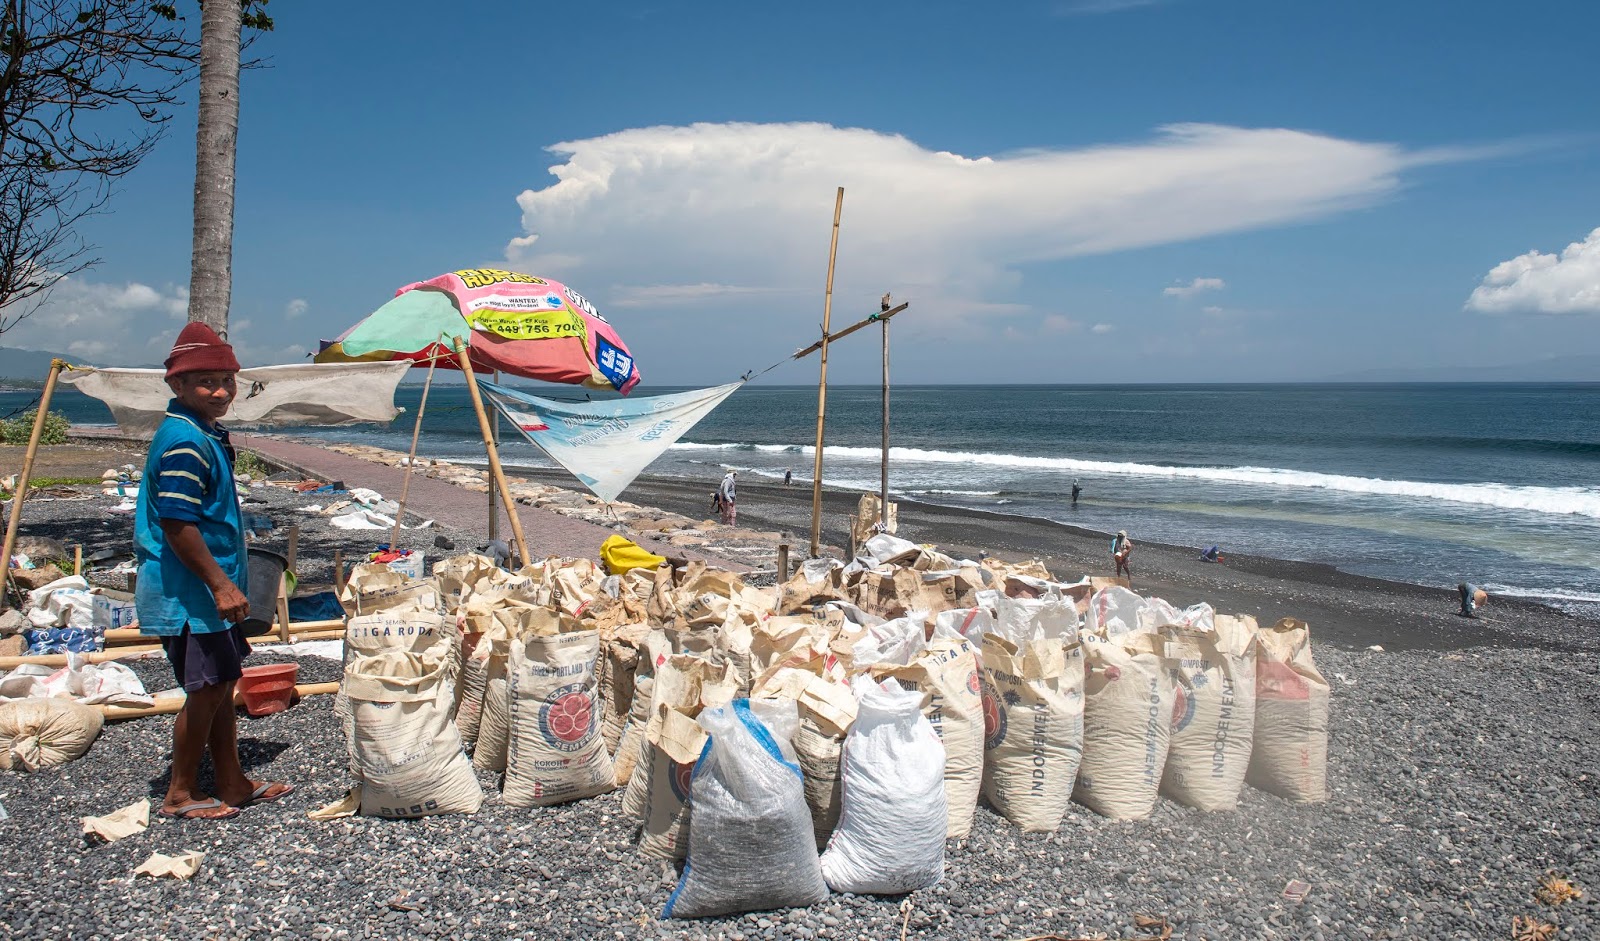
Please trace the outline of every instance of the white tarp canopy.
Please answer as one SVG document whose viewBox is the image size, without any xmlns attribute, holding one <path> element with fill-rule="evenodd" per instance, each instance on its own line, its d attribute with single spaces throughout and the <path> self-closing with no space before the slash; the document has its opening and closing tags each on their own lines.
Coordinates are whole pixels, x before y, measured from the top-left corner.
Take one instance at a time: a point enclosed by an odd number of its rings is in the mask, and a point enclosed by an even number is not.
<svg viewBox="0 0 1600 941">
<path fill-rule="evenodd" d="M 743 384 L 739 382 L 689 392 L 647 397 L 599 401 L 567 402 L 536 397 L 488 382 L 479 382 L 495 406 L 525 436 L 605 502 L 613 502 L 644 468 Z"/>
<path fill-rule="evenodd" d="M 369 422 L 388 423 L 400 412 L 394 404 L 395 389 L 413 364 L 405 362 L 306 364 L 246 368 L 237 373 L 238 395 L 224 421 L 228 427 L 257 426 L 331 426 Z M 62 373 L 61 380 L 106 403 L 123 433 L 150 438 L 163 419 L 172 394 L 161 369 L 101 368 L 74 368 Z"/>
</svg>

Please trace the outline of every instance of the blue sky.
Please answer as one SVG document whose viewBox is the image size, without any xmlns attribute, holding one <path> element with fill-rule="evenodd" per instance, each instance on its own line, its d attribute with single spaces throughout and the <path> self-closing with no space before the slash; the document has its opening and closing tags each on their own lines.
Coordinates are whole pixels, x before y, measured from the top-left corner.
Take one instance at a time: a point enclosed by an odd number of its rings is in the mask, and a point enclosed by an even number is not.
<svg viewBox="0 0 1600 941">
<path fill-rule="evenodd" d="M 248 362 L 293 362 L 385 301 L 398 286 L 462 266 L 502 265 L 567 281 L 596 303 L 632 346 L 647 385 L 721 383 L 813 340 L 820 320 L 834 186 L 846 186 L 833 317 L 837 326 L 874 309 L 884 289 L 913 304 L 894 340 L 897 382 L 1025 382 L 1310 379 L 1375 367 L 1509 363 L 1600 349 L 1600 234 L 1600 132 L 1590 90 L 1600 6 L 1583 2 L 1282 3 L 1265 0 L 1099 0 L 1015 3 L 453 5 L 318 3 L 272 0 L 277 29 L 254 47 L 271 65 L 244 75 L 231 332 Z M 48 307 L 3 340 L 8 345 L 60 350 L 103 363 L 159 361 L 180 323 L 188 277 L 193 148 L 193 105 L 88 232 L 105 261 L 60 288 Z M 875 381 L 878 349 L 865 339 L 837 347 L 830 370 L 839 381 Z M 812 382 L 815 360 L 770 373 L 775 382 Z"/>
</svg>

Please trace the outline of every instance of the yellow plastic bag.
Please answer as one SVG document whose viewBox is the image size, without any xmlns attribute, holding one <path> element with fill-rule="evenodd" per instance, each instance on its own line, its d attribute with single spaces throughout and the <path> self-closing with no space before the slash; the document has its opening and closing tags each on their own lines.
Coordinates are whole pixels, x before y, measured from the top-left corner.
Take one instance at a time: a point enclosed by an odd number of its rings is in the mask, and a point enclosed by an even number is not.
<svg viewBox="0 0 1600 941">
<path fill-rule="evenodd" d="M 651 553 L 620 535 L 611 535 L 603 542 L 600 549 L 600 557 L 608 574 L 621 575 L 632 569 L 639 568 L 654 569 L 665 561 L 664 557 Z"/>
</svg>

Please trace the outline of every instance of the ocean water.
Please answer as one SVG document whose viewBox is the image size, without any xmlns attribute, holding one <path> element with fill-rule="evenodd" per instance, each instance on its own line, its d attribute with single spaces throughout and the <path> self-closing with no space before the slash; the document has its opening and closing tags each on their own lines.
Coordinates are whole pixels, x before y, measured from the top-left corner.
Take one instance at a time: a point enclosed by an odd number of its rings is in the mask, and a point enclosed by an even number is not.
<svg viewBox="0 0 1600 941">
<path fill-rule="evenodd" d="M 1468 579 L 1500 592 L 1600 615 L 1600 384 L 1307 385 L 993 386 L 904 386 L 892 392 L 891 490 L 916 500 L 1046 518 L 1144 539 L 1331 564 L 1345 571 L 1441 587 Z M 777 480 L 790 468 L 798 482 L 812 477 L 816 388 L 753 385 L 736 393 L 651 467 L 649 474 L 712 479 L 728 468 Z M 830 389 L 824 479 L 831 485 L 876 490 L 880 440 L 880 390 L 856 386 Z M 426 411 L 421 451 L 432 458 L 483 459 L 466 391 L 458 385 L 435 388 Z M 316 430 L 306 433 L 406 449 L 420 388 L 407 386 L 400 395 L 409 412 L 390 426 Z M 110 416 L 99 403 L 67 390 L 56 406 L 78 422 L 107 422 Z M 502 450 L 508 465 L 551 466 L 535 448 L 508 432 Z M 25 393 L 0 393 L 0 415 L 27 400 Z M 1077 509 L 1067 499 L 1075 478 L 1084 489 Z M 551 397 L 583 395 L 557 386 Z"/>
</svg>

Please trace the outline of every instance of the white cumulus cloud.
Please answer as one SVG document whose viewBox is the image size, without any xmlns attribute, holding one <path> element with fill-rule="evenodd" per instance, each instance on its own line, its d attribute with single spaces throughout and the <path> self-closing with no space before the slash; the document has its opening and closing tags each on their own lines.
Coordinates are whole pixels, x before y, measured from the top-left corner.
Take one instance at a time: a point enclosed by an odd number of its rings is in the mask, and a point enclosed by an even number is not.
<svg viewBox="0 0 1600 941">
<path fill-rule="evenodd" d="M 553 145 L 555 183 L 519 194 L 524 234 L 507 244 L 508 263 L 530 272 L 559 271 L 604 307 L 750 301 L 747 290 L 795 295 L 791 303 L 813 306 L 823 284 L 836 185 L 845 187 L 835 298 L 873 310 L 884 289 L 911 301 L 920 318 L 960 319 L 978 303 L 1013 302 L 1026 264 L 1163 244 L 1323 217 L 1383 200 L 1401 186 L 1403 172 L 1419 165 L 1461 158 L 1460 154 L 1408 151 L 1398 145 L 1347 140 L 1305 131 L 1186 124 L 1163 127 L 1147 140 L 1114 145 L 970 156 L 934 150 L 897 134 L 814 123 L 760 124 L 730 123 L 640 128 Z"/>
<path fill-rule="evenodd" d="M 62 278 L 35 312 L 4 333 L 3 342 L 8 346 L 63 353 L 96 365 L 142 365 L 162 362 L 185 319 L 188 302 L 188 287 L 170 284 L 160 289 L 136 281 L 119 284 L 89 281 L 79 277 Z"/>
<path fill-rule="evenodd" d="M 285 307 L 284 314 L 287 319 L 292 319 L 297 318 L 305 314 L 309 306 L 306 300 L 299 298 L 295 298 L 290 300 Z"/>
<path fill-rule="evenodd" d="M 1108 323 L 1099 323 L 1091 326 L 1091 332 L 1098 334 L 1107 334 L 1115 331 L 1115 326 Z"/>
<path fill-rule="evenodd" d="M 1486 313 L 1600 314 L 1600 228 L 1595 228 L 1584 241 L 1571 243 L 1558 255 L 1532 250 L 1493 267 L 1469 297 L 1466 305 L 1468 309 Z"/>
<path fill-rule="evenodd" d="M 1163 291 L 1163 296 L 1174 296 L 1186 298 L 1207 291 L 1223 289 L 1226 285 L 1224 279 L 1196 277 L 1191 282 L 1167 287 Z"/>
</svg>

